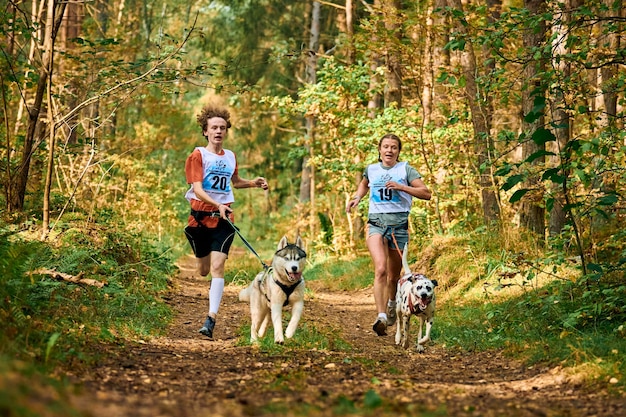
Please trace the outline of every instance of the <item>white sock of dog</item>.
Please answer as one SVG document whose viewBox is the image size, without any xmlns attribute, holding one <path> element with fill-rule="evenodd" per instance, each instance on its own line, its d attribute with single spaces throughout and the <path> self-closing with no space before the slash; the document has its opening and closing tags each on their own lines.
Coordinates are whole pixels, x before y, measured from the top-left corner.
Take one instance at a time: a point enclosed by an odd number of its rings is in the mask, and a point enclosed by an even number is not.
<svg viewBox="0 0 626 417">
<path fill-rule="evenodd" d="M 209 293 L 209 315 L 216 316 L 218 312 L 222 297 L 225 283 L 224 278 L 218 278 L 212 277 L 211 281 Z"/>
</svg>

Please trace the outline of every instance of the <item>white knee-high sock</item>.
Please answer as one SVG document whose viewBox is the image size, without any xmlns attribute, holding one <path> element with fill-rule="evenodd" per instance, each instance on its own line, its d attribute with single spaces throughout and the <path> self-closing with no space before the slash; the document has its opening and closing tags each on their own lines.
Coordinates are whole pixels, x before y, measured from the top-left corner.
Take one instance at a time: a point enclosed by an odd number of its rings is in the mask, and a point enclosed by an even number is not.
<svg viewBox="0 0 626 417">
<path fill-rule="evenodd" d="M 224 278 L 218 278 L 212 277 L 211 281 L 209 293 L 209 314 L 215 316 L 218 312 L 222 297 L 225 283 Z"/>
</svg>

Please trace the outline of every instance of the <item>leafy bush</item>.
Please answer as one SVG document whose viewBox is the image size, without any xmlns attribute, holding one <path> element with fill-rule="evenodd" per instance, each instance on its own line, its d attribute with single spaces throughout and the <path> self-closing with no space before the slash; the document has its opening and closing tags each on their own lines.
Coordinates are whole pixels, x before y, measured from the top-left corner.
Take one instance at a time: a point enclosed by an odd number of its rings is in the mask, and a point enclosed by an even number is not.
<svg viewBox="0 0 626 417">
<path fill-rule="evenodd" d="M 174 271 L 173 263 L 166 250 L 152 245 L 146 237 L 116 226 L 88 229 L 69 229 L 52 244 L 36 241 L 7 229 L 0 235 L 0 274 L 3 284 L 0 288 L 0 318 L 5 325 L 0 341 L 0 354 L 29 359 L 43 365 L 59 360 L 68 360 L 75 356 L 83 360 L 87 343 L 96 340 L 111 340 L 118 336 L 136 338 L 159 332 L 170 318 L 170 311 L 160 299 L 160 294 L 167 290 L 168 278 Z M 102 288 L 55 279 L 47 270 L 106 283 Z"/>
</svg>

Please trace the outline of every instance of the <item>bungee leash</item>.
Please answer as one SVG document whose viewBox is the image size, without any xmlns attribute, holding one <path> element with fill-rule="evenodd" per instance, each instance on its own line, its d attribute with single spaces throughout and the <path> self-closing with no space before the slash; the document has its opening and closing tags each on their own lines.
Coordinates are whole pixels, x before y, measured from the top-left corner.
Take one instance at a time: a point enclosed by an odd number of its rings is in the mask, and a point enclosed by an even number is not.
<svg viewBox="0 0 626 417">
<path fill-rule="evenodd" d="M 264 262 L 259 255 L 254 249 L 251 245 L 244 237 L 240 232 L 238 227 L 235 226 L 228 217 L 229 216 L 225 216 L 227 221 L 235 231 L 240 238 L 250 251 L 258 258 L 262 265 L 265 270 L 269 270 L 269 266 L 266 264 Z"/>
</svg>

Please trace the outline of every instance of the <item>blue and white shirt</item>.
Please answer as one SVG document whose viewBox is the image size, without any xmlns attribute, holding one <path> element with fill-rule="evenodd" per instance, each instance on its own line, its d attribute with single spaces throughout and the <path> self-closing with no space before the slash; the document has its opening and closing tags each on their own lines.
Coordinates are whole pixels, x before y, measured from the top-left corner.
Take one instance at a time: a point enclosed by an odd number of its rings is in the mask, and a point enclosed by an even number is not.
<svg viewBox="0 0 626 417">
<path fill-rule="evenodd" d="M 223 155 L 219 155 L 209 152 L 205 147 L 198 147 L 195 149 L 200 151 L 202 158 L 203 177 L 202 186 L 209 196 L 217 202 L 221 204 L 228 204 L 234 202 L 234 196 L 231 184 L 232 177 L 236 171 L 237 164 L 235 155 L 232 151 L 225 149 Z M 190 203 L 192 199 L 199 200 L 194 193 L 192 186 L 184 196 Z"/>
</svg>

